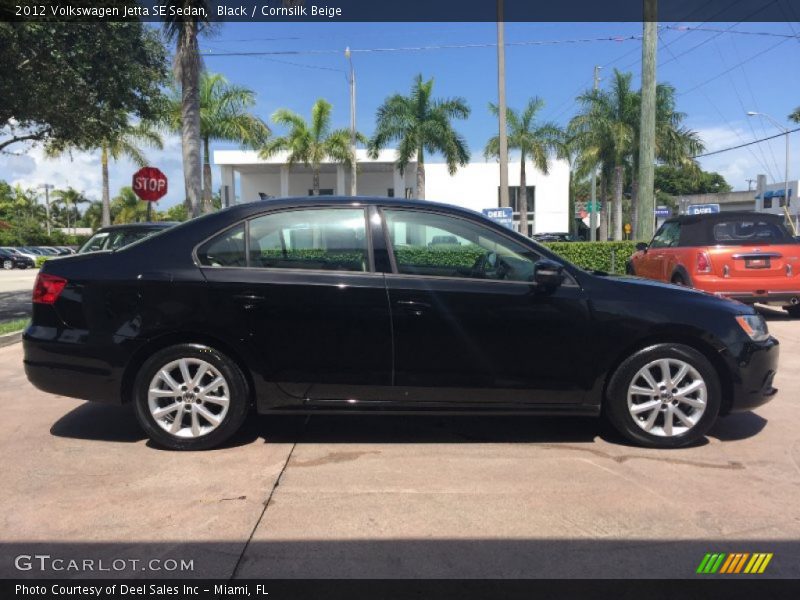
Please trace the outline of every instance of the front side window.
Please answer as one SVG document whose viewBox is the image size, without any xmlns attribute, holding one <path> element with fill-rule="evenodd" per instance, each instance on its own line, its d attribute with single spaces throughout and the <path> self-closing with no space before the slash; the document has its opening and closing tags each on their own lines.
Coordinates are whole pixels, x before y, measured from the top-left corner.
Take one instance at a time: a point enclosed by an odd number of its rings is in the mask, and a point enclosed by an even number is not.
<svg viewBox="0 0 800 600">
<path fill-rule="evenodd" d="M 533 274 L 533 263 L 540 258 L 535 252 L 489 229 L 468 220 L 423 211 L 385 210 L 385 216 L 390 240 L 393 250 L 398 273 L 402 274 L 514 281 L 530 281 Z"/>
<path fill-rule="evenodd" d="M 673 247 L 679 245 L 680 227 L 677 222 L 668 222 L 663 224 L 654 237 L 650 245 L 653 248 Z"/>
<path fill-rule="evenodd" d="M 249 224 L 249 249 L 250 267 L 261 268 L 275 268 L 365 272 L 369 270 L 365 213 L 362 208 L 332 208 L 322 209 L 292 210 L 264 215 L 251 220 Z"/>
</svg>

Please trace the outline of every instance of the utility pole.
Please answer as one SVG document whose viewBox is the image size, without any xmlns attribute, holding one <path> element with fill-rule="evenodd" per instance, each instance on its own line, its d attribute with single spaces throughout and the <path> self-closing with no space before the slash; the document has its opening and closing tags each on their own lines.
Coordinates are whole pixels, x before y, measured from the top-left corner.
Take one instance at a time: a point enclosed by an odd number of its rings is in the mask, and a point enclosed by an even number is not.
<svg viewBox="0 0 800 600">
<path fill-rule="evenodd" d="M 591 188 L 590 213 L 590 241 L 596 241 L 597 237 L 597 216 L 598 210 L 596 192 L 596 165 L 592 168 L 591 179 Z M 593 84 L 593 88 L 596 92 L 599 88 L 599 84 L 600 78 L 599 73 L 602 68 L 601 66 L 594 66 Z"/>
<path fill-rule="evenodd" d="M 348 78 L 350 91 L 350 124 L 351 142 L 352 160 L 351 171 L 350 196 L 357 196 L 357 168 L 356 139 L 356 100 L 355 77 L 350 48 L 348 46 L 345 50 L 345 56 L 348 60 L 350 69 Z"/>
<path fill-rule="evenodd" d="M 504 30 L 504 0 L 497 0 L 497 49 L 498 71 L 498 96 L 499 118 L 499 150 L 500 172 L 500 207 L 509 207 L 508 173 L 508 148 L 506 118 L 505 71 Z M 525 198 L 525 210 L 527 198 Z M 520 209 L 524 208 L 520 203 Z M 525 236 L 528 232 L 522 232 Z"/>
<path fill-rule="evenodd" d="M 752 184 L 757 181 L 754 179 L 746 179 L 746 181 L 748 184 L 748 191 L 752 191 Z"/>
<path fill-rule="evenodd" d="M 639 208 L 635 232 L 637 239 L 651 239 L 654 233 L 654 220 L 655 201 L 654 180 L 655 139 L 656 83 L 657 16 L 657 0 L 644 0 L 644 13 L 642 50 L 641 93 L 642 98 L 640 121 L 638 195 Z"/>
<path fill-rule="evenodd" d="M 46 183 L 40 185 L 37 187 L 45 189 L 46 227 L 47 235 L 51 236 L 50 211 L 49 190 L 54 189 L 54 185 Z"/>
<path fill-rule="evenodd" d="M 789 175 L 790 155 L 790 130 L 768 114 L 748 110 L 747 115 L 751 117 L 754 116 L 760 116 L 767 119 L 785 135 L 785 167 L 784 190 L 784 201 L 787 215 L 791 225 L 791 220 L 789 212 L 790 200 Z M 796 236 L 800 229 L 800 205 L 795 208 L 796 211 L 794 229 Z M 795 200 L 796 204 L 800 204 Z"/>
</svg>

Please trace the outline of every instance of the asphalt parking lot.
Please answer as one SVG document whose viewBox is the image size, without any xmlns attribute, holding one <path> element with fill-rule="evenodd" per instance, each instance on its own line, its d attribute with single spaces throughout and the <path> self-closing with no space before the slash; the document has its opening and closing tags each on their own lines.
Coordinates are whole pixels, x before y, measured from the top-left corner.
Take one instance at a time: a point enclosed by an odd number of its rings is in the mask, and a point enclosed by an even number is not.
<svg viewBox="0 0 800 600">
<path fill-rule="evenodd" d="M 14 270 L 6 270 L 0 269 L 0 322 L 28 317 L 31 313 L 31 292 L 38 269 Z"/>
<path fill-rule="evenodd" d="M 243 431 L 223 449 L 197 453 L 174 453 L 149 445 L 129 408 L 97 405 L 41 393 L 29 385 L 21 368 L 21 344 L 0 348 L 3 477 L 0 489 L 0 577 L 108 576 L 281 577 L 608 578 L 615 577 L 690 578 L 706 552 L 769 552 L 775 555 L 763 577 L 800 577 L 800 349 L 800 322 L 771 311 L 770 328 L 782 344 L 777 399 L 756 411 L 721 419 L 703 445 L 674 451 L 647 450 L 628 446 L 593 419 L 496 417 L 252 417 Z M 48 568 L 17 571 L 14 557 L 39 554 L 62 559 L 94 559 L 125 566 L 115 572 L 66 572 Z M 192 562 L 192 571 L 165 571 L 171 560 Z"/>
</svg>

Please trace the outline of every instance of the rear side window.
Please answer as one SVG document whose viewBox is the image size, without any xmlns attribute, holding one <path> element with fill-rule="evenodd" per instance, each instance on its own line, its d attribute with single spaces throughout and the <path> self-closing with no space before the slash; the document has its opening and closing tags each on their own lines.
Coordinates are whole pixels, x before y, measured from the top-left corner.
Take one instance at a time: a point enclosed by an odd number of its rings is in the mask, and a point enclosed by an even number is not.
<svg viewBox="0 0 800 600">
<path fill-rule="evenodd" d="M 727 245 L 764 244 L 772 244 L 793 243 L 793 239 L 783 225 L 773 219 L 753 218 L 739 218 L 712 222 L 711 227 L 712 244 Z"/>
<path fill-rule="evenodd" d="M 369 270 L 365 211 L 359 208 L 332 208 L 328 209 L 315 209 L 293 210 L 268 214 L 252 219 L 249 224 L 249 237 L 250 267 L 259 268 L 297 269 L 364 272 Z"/>
<path fill-rule="evenodd" d="M 197 255 L 200 263 L 205 266 L 226 267 L 247 267 L 245 248 L 245 224 L 240 224 L 225 231 L 206 242 L 198 248 Z"/>
</svg>

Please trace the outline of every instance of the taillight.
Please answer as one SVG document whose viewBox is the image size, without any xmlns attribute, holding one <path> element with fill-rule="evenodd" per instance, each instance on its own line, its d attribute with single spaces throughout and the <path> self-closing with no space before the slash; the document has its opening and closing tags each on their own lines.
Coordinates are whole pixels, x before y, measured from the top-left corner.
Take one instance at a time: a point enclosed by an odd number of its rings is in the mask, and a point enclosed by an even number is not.
<svg viewBox="0 0 800 600">
<path fill-rule="evenodd" d="M 698 252 L 696 260 L 696 271 L 699 273 L 710 273 L 712 269 L 709 257 L 706 252 Z"/>
<path fill-rule="evenodd" d="M 47 304 L 51 305 L 54 304 L 67 284 L 67 280 L 63 278 L 45 273 L 40 272 L 37 276 L 33 290 L 33 295 L 32 299 L 33 303 Z"/>
</svg>

